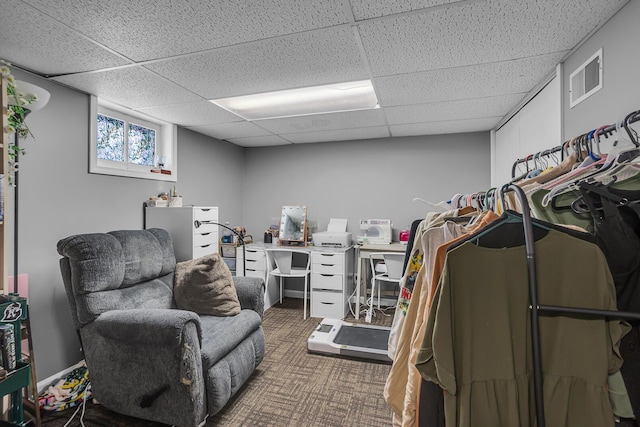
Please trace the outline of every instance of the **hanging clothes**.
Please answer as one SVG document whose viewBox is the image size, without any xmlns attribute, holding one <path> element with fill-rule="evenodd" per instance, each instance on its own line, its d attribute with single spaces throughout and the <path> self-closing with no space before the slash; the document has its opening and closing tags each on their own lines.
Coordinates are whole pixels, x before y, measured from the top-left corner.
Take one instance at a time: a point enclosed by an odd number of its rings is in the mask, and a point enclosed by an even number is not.
<svg viewBox="0 0 640 427">
<path fill-rule="evenodd" d="M 618 310 L 640 313 L 640 191 L 610 188 L 601 184 L 581 183 L 580 188 L 585 202 L 593 216 L 595 233 L 598 244 L 605 255 L 615 283 Z M 632 332 L 623 338 L 620 349 L 624 362 L 621 372 L 636 419 L 640 413 L 640 321 L 631 322 L 633 328 Z"/>
<path fill-rule="evenodd" d="M 384 396 L 387 403 L 397 415 L 401 417 L 401 426 L 416 426 L 416 413 L 419 402 L 421 377 L 415 367 L 415 363 L 425 330 L 428 311 L 428 307 L 435 292 L 435 283 L 431 279 L 437 260 L 437 255 L 441 247 L 445 247 L 452 242 L 481 228 L 499 217 L 494 212 L 483 212 L 477 216 L 473 224 L 465 225 L 447 221 L 442 226 L 429 228 L 421 236 L 424 253 L 423 263 L 418 273 L 413 292 L 412 301 L 408 308 L 404 323 L 398 339 L 398 345 L 394 361 L 385 385 Z"/>
<path fill-rule="evenodd" d="M 445 391 L 444 404 L 447 427 L 494 426 L 527 426 L 536 425 L 532 391 L 532 371 L 528 303 L 527 272 L 525 246 L 507 247 L 481 247 L 469 241 L 447 252 L 444 268 L 429 315 L 426 332 L 416 365 L 424 379 L 440 385 Z M 607 391 L 607 375 L 618 370 L 622 362 L 618 352 L 619 341 L 624 333 L 622 321 L 601 319 L 579 319 L 558 316 L 540 317 L 543 376 L 547 426 L 613 427 L 614 419 Z M 538 290 L 540 301 L 550 304 L 615 310 L 615 288 L 604 256 L 597 246 L 556 230 L 550 230 L 535 243 L 537 258 Z M 496 243 L 500 241 L 488 231 L 487 236 Z"/>
<path fill-rule="evenodd" d="M 388 342 L 388 355 L 391 360 L 395 360 L 395 353 L 399 336 L 412 296 L 416 278 L 423 262 L 424 251 L 421 238 L 423 233 L 430 228 L 442 225 L 446 217 L 455 217 L 477 212 L 474 208 L 468 207 L 460 209 L 455 209 L 444 212 L 430 212 L 417 228 L 413 246 L 405 272 L 400 283 L 400 293 L 394 314 Z"/>
</svg>

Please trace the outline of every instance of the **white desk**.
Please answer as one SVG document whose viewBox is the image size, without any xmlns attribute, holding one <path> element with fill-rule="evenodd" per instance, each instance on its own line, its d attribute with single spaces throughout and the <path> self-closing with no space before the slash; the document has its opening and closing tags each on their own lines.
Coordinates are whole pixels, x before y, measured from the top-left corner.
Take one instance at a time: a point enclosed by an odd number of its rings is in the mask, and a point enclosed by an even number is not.
<svg viewBox="0 0 640 427">
<path fill-rule="evenodd" d="M 378 252 L 400 252 L 404 253 L 408 245 L 395 242 L 388 244 L 368 244 L 356 246 L 356 254 L 358 262 L 357 265 L 356 288 L 356 301 L 355 318 L 359 320 L 360 314 L 360 301 L 362 285 L 365 285 L 365 297 L 366 295 L 366 281 L 363 277 L 363 273 L 367 272 L 367 266 L 369 263 L 369 258 L 370 254 Z"/>
<path fill-rule="evenodd" d="M 296 250 L 309 251 L 312 260 L 309 287 L 311 317 L 316 317 L 341 319 L 347 316 L 349 304 L 349 297 L 353 290 L 354 248 L 333 248 L 309 246 L 281 246 L 257 242 L 246 245 L 247 266 L 246 275 L 250 277 L 260 277 L 264 279 L 266 284 L 265 301 L 265 310 L 279 300 L 278 287 L 269 273 L 274 266 L 268 264 L 265 249 Z M 237 248 L 236 274 L 239 276 L 243 275 L 242 261 L 243 263 L 242 247 Z"/>
</svg>

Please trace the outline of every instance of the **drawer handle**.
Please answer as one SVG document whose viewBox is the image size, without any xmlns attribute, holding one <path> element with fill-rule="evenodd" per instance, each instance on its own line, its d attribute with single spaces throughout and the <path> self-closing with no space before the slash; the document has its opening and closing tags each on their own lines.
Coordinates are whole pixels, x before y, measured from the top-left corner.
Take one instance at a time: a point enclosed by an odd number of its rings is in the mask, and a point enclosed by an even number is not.
<svg viewBox="0 0 640 427">
<path fill-rule="evenodd" d="M 335 265 L 333 264 L 321 264 L 321 265 L 327 267 L 331 267 Z"/>
<path fill-rule="evenodd" d="M 206 244 L 208 245 L 202 245 L 201 248 L 205 248 L 211 246 L 211 244 Z"/>
<path fill-rule="evenodd" d="M 324 277 L 332 277 L 336 275 L 332 274 L 321 274 L 323 273 L 319 274 Z"/>
<path fill-rule="evenodd" d="M 201 209 L 202 211 L 207 212 L 211 210 L 210 208 L 205 208 Z"/>
<path fill-rule="evenodd" d="M 321 302 L 321 304 L 329 305 L 333 305 L 336 303 Z"/>
<path fill-rule="evenodd" d="M 206 236 L 212 233 L 210 232 L 206 232 L 208 233 L 203 233 L 200 235 L 205 236 Z"/>
</svg>

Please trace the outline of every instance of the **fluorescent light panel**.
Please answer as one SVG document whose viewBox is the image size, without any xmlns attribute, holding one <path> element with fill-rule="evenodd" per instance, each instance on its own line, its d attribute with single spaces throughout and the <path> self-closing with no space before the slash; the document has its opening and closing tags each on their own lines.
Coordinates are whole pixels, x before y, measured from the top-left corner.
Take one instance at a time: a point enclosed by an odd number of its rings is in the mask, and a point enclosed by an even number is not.
<svg viewBox="0 0 640 427">
<path fill-rule="evenodd" d="M 211 100 L 211 102 L 249 121 L 339 112 L 379 108 L 376 95 L 370 80 L 349 82 L 270 92 Z"/>
</svg>

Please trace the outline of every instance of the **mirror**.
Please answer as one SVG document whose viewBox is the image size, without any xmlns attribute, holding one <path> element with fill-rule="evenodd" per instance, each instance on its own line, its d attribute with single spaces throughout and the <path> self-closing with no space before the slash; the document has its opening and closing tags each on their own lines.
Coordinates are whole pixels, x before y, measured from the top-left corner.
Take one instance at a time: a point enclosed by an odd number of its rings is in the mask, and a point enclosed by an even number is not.
<svg viewBox="0 0 640 427">
<path fill-rule="evenodd" d="M 283 206 L 280 220 L 279 241 L 281 243 L 299 243 L 306 244 L 306 206 Z"/>
</svg>

